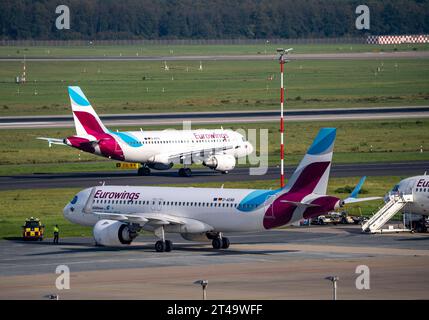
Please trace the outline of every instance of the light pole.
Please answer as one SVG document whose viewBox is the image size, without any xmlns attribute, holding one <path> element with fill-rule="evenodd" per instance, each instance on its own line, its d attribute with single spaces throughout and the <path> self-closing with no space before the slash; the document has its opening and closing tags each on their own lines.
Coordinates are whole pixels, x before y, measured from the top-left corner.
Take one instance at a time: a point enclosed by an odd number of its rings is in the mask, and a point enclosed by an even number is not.
<svg viewBox="0 0 429 320">
<path fill-rule="evenodd" d="M 330 280 L 332 282 L 333 286 L 333 300 L 337 300 L 337 282 L 339 281 L 339 277 L 337 276 L 330 276 L 325 278 L 326 280 Z"/>
<path fill-rule="evenodd" d="M 277 51 L 280 55 L 279 59 L 280 69 L 280 108 L 281 106 L 280 115 L 280 130 L 281 142 L 280 149 L 281 163 L 280 186 L 282 188 L 285 186 L 284 181 L 284 115 L 283 117 L 284 109 L 284 64 L 290 61 L 285 59 L 285 57 L 289 52 L 293 50 L 293 48 L 286 49 L 278 48 Z"/>
<path fill-rule="evenodd" d="M 208 284 L 208 280 L 198 280 L 193 283 L 195 284 L 200 284 L 202 288 L 203 292 L 203 300 L 206 300 L 207 297 L 206 290 Z"/>
</svg>

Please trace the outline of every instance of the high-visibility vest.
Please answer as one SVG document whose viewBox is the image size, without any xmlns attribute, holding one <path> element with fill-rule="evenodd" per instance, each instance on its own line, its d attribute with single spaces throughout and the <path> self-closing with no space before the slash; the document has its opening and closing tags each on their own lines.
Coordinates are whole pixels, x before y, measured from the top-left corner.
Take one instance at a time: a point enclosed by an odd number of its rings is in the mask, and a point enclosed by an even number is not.
<svg viewBox="0 0 429 320">
<path fill-rule="evenodd" d="M 56 227 L 54 227 L 54 232 L 57 232 L 58 234 L 59 230 L 57 227 Z"/>
</svg>

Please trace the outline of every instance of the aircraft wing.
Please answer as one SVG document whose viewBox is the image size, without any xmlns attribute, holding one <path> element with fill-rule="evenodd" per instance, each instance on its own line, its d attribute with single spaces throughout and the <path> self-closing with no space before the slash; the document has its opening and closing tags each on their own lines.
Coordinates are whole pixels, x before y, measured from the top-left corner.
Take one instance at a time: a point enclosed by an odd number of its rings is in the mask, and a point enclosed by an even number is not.
<svg viewBox="0 0 429 320">
<path fill-rule="evenodd" d="M 192 218 L 178 217 L 170 214 L 158 213 L 145 213 L 125 214 L 121 214 L 98 212 L 94 212 L 92 213 L 104 219 L 120 221 L 126 223 L 134 223 L 138 224 L 142 227 L 147 225 L 153 228 L 155 233 L 159 232 L 161 226 L 169 225 L 174 226 L 177 232 L 192 233 L 202 233 L 215 230 L 213 227 L 199 220 L 193 219 Z"/>
<path fill-rule="evenodd" d="M 229 145 L 227 146 L 220 147 L 214 148 L 194 148 L 186 149 L 180 152 L 181 153 L 176 153 L 168 154 L 168 158 L 172 160 L 178 158 L 183 159 L 189 157 L 196 157 L 209 156 L 221 153 L 226 150 L 230 150 L 236 147 L 233 145 Z"/>
<path fill-rule="evenodd" d="M 67 145 L 64 143 L 64 139 L 53 138 L 41 137 L 37 137 L 37 139 L 42 140 L 48 141 L 49 147 L 53 146 L 52 145 L 52 144 L 61 145 Z"/>
<path fill-rule="evenodd" d="M 142 226 L 146 224 L 154 225 L 182 224 L 185 224 L 186 222 L 178 217 L 171 215 L 167 214 L 151 213 L 124 214 L 120 214 L 100 212 L 94 212 L 92 213 L 104 219 L 113 220 L 129 223 L 136 223 Z"/>
</svg>

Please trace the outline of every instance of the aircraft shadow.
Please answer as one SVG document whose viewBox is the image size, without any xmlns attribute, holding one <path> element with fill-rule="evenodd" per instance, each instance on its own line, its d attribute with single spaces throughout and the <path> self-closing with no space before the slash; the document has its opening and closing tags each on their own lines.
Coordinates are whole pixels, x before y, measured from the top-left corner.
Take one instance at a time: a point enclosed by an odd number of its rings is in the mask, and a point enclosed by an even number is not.
<svg viewBox="0 0 429 320">
<path fill-rule="evenodd" d="M 126 177 L 148 179 L 159 177 L 184 178 L 178 175 L 178 169 L 173 171 L 169 171 L 151 172 L 151 176 L 138 176 L 135 171 L 131 172 L 128 171 L 124 172 L 88 172 L 66 173 L 57 173 L 59 174 L 44 172 L 36 172 L 32 174 L 25 175 L 7 176 L 0 176 L 2 178 L 8 178 L 16 180 L 40 179 L 45 180 L 65 179 L 90 178 L 122 178 Z M 215 171 L 201 170 L 193 170 L 191 178 L 194 176 L 216 176 L 222 174 Z"/>
<path fill-rule="evenodd" d="M 80 248 L 60 247 L 57 251 L 38 253 L 30 253 L 26 256 L 45 256 L 63 254 L 97 253 L 98 252 L 135 252 L 156 253 L 153 244 L 141 245 L 136 245 L 124 248 L 125 247 L 109 247 L 97 246 L 87 243 L 87 244 L 68 242 L 70 243 L 62 243 L 59 245 L 76 245 Z M 222 249 L 216 250 L 210 247 L 198 247 L 194 244 L 190 244 L 188 245 L 185 244 L 181 245 L 176 245 L 171 253 L 180 252 L 186 252 L 203 254 L 207 256 L 213 256 L 217 255 L 221 256 L 234 255 L 266 255 L 278 253 L 290 253 L 299 252 L 299 250 L 286 250 L 282 249 L 276 250 L 246 250 Z M 159 253 L 160 254 L 170 254 L 167 252 Z M 54 246 L 58 245 L 48 244 Z M 246 242 L 241 244 L 247 244 Z"/>
<path fill-rule="evenodd" d="M 429 240 L 429 236 L 422 236 L 418 237 L 414 237 L 398 239 L 394 239 L 397 241 L 425 241 Z"/>
</svg>

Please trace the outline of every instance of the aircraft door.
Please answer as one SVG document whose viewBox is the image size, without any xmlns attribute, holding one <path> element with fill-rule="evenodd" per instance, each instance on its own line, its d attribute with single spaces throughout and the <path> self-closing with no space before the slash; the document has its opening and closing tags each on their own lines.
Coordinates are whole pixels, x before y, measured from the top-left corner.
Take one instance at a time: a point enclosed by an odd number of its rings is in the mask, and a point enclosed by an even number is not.
<svg viewBox="0 0 429 320">
<path fill-rule="evenodd" d="M 413 188 L 416 181 L 412 179 L 411 179 L 406 183 L 403 193 L 406 195 L 412 195 L 413 193 Z"/>
<path fill-rule="evenodd" d="M 161 198 L 153 198 L 151 202 L 151 210 L 154 212 L 158 212 L 162 210 L 163 202 L 164 200 Z"/>
</svg>

